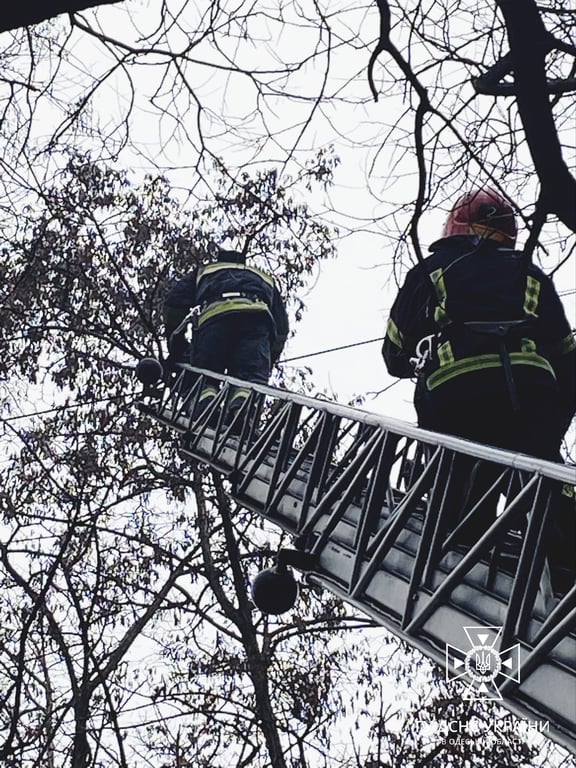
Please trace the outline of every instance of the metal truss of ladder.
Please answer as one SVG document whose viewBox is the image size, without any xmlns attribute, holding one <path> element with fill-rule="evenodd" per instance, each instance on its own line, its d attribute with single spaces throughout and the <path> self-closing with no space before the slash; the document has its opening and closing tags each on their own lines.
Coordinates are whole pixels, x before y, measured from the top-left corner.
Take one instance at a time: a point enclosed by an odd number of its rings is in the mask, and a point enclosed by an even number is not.
<svg viewBox="0 0 576 768">
<path fill-rule="evenodd" d="M 171 386 L 145 387 L 140 409 L 180 433 L 184 455 L 206 463 L 228 476 L 235 499 L 294 536 L 296 550 L 282 553 L 286 562 L 305 570 L 307 581 L 327 588 L 437 662 L 452 678 L 467 670 L 463 679 L 473 692 L 489 691 L 517 714 L 550 729 L 550 736 L 574 751 L 576 744 L 576 586 L 571 572 L 562 571 L 551 546 L 561 541 L 562 509 L 574 515 L 573 500 L 561 493 L 576 482 L 576 469 L 422 430 L 409 424 L 329 402 L 212 374 L 219 382 L 219 395 L 199 417 L 191 417 L 209 372 L 185 366 Z M 461 545 L 457 514 L 467 521 L 481 520 L 483 532 L 471 547 Z M 226 423 L 227 404 L 238 386 L 250 393 L 231 425 Z M 489 651 L 474 641 L 474 636 L 487 637 L 482 628 L 490 628 Z M 467 487 L 471 490 L 466 508 L 462 506 Z M 479 658 L 490 663 L 487 667 L 473 664 Z"/>
</svg>

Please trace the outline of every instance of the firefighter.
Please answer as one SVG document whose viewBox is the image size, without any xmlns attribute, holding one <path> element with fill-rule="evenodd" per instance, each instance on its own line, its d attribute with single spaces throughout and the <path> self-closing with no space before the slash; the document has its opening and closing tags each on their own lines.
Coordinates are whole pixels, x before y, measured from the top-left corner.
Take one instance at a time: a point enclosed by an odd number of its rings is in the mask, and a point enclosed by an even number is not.
<svg viewBox="0 0 576 768">
<path fill-rule="evenodd" d="M 382 350 L 387 369 L 394 376 L 417 379 L 414 402 L 420 427 L 559 462 L 561 442 L 575 412 L 576 344 L 561 302 L 550 279 L 520 251 L 515 250 L 517 230 L 512 203 L 492 189 L 479 189 L 463 195 L 449 212 L 441 239 L 430 245 L 431 254 L 410 271 L 392 306 Z M 471 539 L 482 532 L 469 530 Z"/>
<path fill-rule="evenodd" d="M 195 367 L 229 375 L 252 383 L 267 384 L 273 364 L 278 360 L 287 338 L 289 329 L 286 311 L 279 292 L 272 277 L 261 269 L 247 265 L 245 255 L 235 251 L 218 249 L 216 260 L 198 267 L 171 286 L 166 294 L 163 310 L 170 355 L 173 360 L 182 360 L 187 354 Z M 227 421 L 231 420 L 249 394 L 248 389 L 237 387 L 233 392 L 228 405 Z M 197 412 L 203 411 L 217 394 L 217 381 L 208 380 L 198 399 Z M 197 309 L 192 344 L 189 350 L 184 334 L 183 322 L 192 308 Z"/>
</svg>

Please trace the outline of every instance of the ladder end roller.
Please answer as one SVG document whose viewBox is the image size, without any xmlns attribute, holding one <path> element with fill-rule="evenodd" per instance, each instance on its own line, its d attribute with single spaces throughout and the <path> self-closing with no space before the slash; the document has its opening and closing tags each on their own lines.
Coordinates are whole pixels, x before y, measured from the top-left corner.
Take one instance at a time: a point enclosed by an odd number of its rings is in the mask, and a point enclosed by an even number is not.
<svg viewBox="0 0 576 768">
<path fill-rule="evenodd" d="M 318 559 L 316 555 L 299 549 L 282 549 L 277 552 L 275 565 L 260 572 L 254 580 L 251 591 L 253 600 L 257 608 L 264 613 L 275 615 L 280 615 L 292 609 L 296 602 L 299 592 L 299 586 L 293 575 L 291 566 L 303 572 L 312 570 L 318 566 Z M 297 542 L 300 547 L 303 542 Z"/>
<path fill-rule="evenodd" d="M 298 585 L 290 569 L 285 564 L 277 564 L 272 567 L 264 570 L 257 575 L 252 585 L 251 592 L 252 598 L 257 608 L 264 613 L 274 615 L 280 615 L 286 613 L 294 607 L 298 594 Z"/>
<path fill-rule="evenodd" d="M 160 361 L 152 357 L 145 357 L 138 362 L 135 368 L 135 374 L 138 380 L 146 387 L 150 387 L 158 383 L 164 376 L 164 369 Z"/>
</svg>

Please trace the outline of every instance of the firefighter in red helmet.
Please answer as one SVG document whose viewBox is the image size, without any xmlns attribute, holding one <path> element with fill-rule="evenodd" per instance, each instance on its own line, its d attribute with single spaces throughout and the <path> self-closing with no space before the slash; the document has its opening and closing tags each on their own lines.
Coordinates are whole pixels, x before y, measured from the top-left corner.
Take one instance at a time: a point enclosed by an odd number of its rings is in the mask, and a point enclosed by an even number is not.
<svg viewBox="0 0 576 768">
<path fill-rule="evenodd" d="M 517 231 L 513 206 L 504 196 L 492 189 L 479 189 L 461 196 L 448 215 L 441 238 L 430 246 L 431 255 L 410 271 L 392 307 L 382 352 L 389 372 L 394 376 L 417 379 L 414 401 L 420 427 L 555 461 L 559 461 L 561 441 L 575 412 L 576 344 L 560 300 L 551 280 L 520 251 L 515 250 Z M 469 530 L 471 541 L 482 531 Z"/>
<path fill-rule="evenodd" d="M 489 189 L 481 189 L 463 195 L 455 204 L 447 217 L 443 231 L 443 237 L 459 235 L 474 235 L 499 242 L 509 248 L 514 248 L 517 236 L 516 218 L 511 203 L 496 191 Z"/>
<path fill-rule="evenodd" d="M 391 310 L 382 352 L 389 372 L 396 377 L 417 378 L 415 405 L 420 426 L 553 460 L 558 459 L 561 441 L 576 409 L 574 399 L 576 344 L 560 300 L 550 279 L 521 252 L 514 250 L 517 232 L 512 203 L 492 189 L 482 189 L 461 196 L 448 215 L 441 238 L 430 246 L 431 255 L 409 272 Z"/>
</svg>

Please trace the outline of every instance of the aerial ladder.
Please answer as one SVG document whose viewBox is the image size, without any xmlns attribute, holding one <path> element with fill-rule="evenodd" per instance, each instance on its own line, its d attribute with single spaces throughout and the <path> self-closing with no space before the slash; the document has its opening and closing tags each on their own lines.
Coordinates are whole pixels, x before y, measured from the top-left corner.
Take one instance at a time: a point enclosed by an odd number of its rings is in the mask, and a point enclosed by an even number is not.
<svg viewBox="0 0 576 768">
<path fill-rule="evenodd" d="M 279 550 L 275 563 L 256 578 L 251 593 L 259 609 L 278 614 L 292 607 L 298 591 L 291 569 L 301 571 L 306 582 L 328 589 L 439 664 L 449 679 L 461 679 L 470 698 L 493 698 L 571 750 L 576 750 L 576 588 L 572 569 L 558 570 L 551 547 L 561 510 L 576 482 L 576 467 L 562 465 L 423 430 L 411 424 L 320 399 L 222 376 L 181 364 L 177 374 L 164 378 L 160 362 L 146 357 L 135 371 L 144 385 L 138 408 L 179 435 L 182 455 L 210 466 L 228 478 L 234 499 L 292 536 L 294 547 Z M 485 531 L 471 546 L 458 543 L 463 526 L 480 515 L 484 521 Z M 206 409 L 197 415 L 200 394 L 208 381 L 219 384 L 218 394 Z M 249 394 L 231 422 L 227 406 L 238 387 Z M 464 505 L 465 486 L 478 489 Z"/>
</svg>

